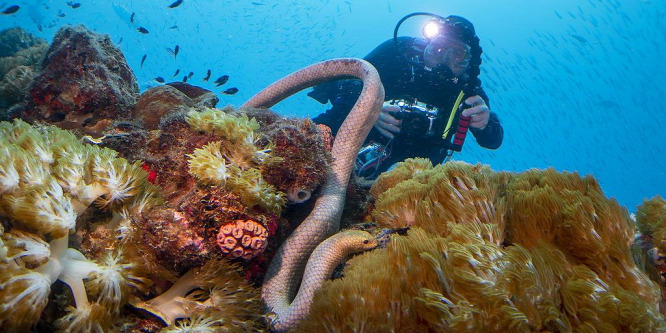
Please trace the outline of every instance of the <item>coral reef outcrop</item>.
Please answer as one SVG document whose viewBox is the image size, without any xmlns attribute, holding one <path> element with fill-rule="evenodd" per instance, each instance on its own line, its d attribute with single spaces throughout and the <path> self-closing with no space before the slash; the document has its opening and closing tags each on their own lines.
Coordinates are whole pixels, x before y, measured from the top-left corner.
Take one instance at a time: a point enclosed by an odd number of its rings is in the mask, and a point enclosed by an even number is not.
<svg viewBox="0 0 666 333">
<path fill-rule="evenodd" d="M 253 120 L 228 108 L 224 110 L 206 109 L 199 111 L 194 109 L 164 117 L 160 122 L 159 129 L 145 133 L 145 150 L 135 156 L 144 162 L 144 166 L 152 176 L 152 183 L 158 186 L 168 205 L 145 212 L 138 217 L 136 225 L 142 244 L 155 253 L 160 263 L 177 274 L 202 265 L 210 259 L 223 255 L 233 258 L 251 259 L 261 254 L 266 248 L 270 231 L 274 232 L 284 202 L 283 195 L 262 178 L 260 169 L 280 162 L 272 155 L 271 144 L 268 140 L 265 145 L 259 143 L 258 124 Z M 234 228 L 237 221 L 250 221 L 252 228 L 245 230 L 245 224 L 240 228 Z M 227 236 L 224 231 L 231 228 Z"/>
<path fill-rule="evenodd" d="M 30 97 L 21 115 L 24 120 L 33 121 L 44 121 L 66 129 L 78 129 L 88 134 L 98 136 L 116 120 L 129 118 L 129 108 L 135 104 L 139 96 L 139 88 L 133 73 L 126 63 L 123 53 L 114 46 L 108 35 L 99 35 L 81 26 L 61 28 L 55 36 L 42 64 L 42 71 L 34 80 L 29 89 Z"/>
<path fill-rule="evenodd" d="M 52 126 L 31 126 L 19 119 L 12 123 L 0 122 L 0 312 L 0 327 L 9 332 L 29 331 L 39 322 L 39 330 L 77 332 L 100 332 L 125 330 L 144 331 L 165 326 L 150 319 L 137 320 L 137 314 L 125 306 L 129 303 L 153 312 L 168 325 L 167 330 L 202 328 L 237 331 L 262 331 L 265 325 L 258 289 L 244 281 L 239 266 L 223 259 L 216 242 L 221 223 L 251 217 L 240 197 L 220 187 L 207 191 L 207 187 L 199 187 L 184 199 L 184 211 L 171 208 L 159 197 L 159 189 L 148 181 L 150 173 L 145 171 L 140 160 L 131 164 L 111 150 L 81 143 L 72 133 Z M 255 220 L 251 222 L 244 219 L 240 242 L 259 253 L 265 247 L 266 230 L 261 225 L 275 221 Z M 164 259 L 150 241 L 157 237 L 169 237 L 172 257 Z M 182 258 L 184 274 L 173 271 L 173 264 L 162 266 L 163 261 L 178 257 L 180 251 Z M 203 255 L 208 245 L 220 255 Z M 142 302 L 150 295 L 158 295 L 154 300 Z M 212 241 L 207 244 L 204 239 L 209 233 Z M 243 236 L 251 234 L 249 242 Z"/>
</svg>

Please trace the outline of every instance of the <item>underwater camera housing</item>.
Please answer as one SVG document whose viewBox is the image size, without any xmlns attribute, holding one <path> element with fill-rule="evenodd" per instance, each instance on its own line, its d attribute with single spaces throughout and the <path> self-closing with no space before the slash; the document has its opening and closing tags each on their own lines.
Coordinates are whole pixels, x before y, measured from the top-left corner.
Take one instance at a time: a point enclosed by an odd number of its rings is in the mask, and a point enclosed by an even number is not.
<svg viewBox="0 0 666 333">
<path fill-rule="evenodd" d="M 394 99 L 385 103 L 389 105 L 394 105 L 399 107 L 399 111 L 390 114 L 398 120 L 402 120 L 400 135 L 406 138 L 426 138 L 435 135 L 433 125 L 439 111 L 438 108 L 432 105 L 420 102 L 415 99 Z"/>
</svg>

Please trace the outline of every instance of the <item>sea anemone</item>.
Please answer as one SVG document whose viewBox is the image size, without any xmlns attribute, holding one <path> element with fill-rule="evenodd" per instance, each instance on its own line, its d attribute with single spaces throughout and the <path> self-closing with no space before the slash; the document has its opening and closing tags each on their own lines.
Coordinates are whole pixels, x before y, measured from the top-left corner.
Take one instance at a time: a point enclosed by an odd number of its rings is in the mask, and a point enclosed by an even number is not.
<svg viewBox="0 0 666 333">
<path fill-rule="evenodd" d="M 406 235 L 393 235 L 387 247 L 353 258 L 342 278 L 326 284 L 316 296 L 311 315 L 299 326 L 299 331 L 411 331 L 415 332 L 500 331 L 663 331 L 666 323 L 659 311 L 659 289 L 633 261 L 629 247 L 633 239 L 634 226 L 626 211 L 615 200 L 606 198 L 593 177 L 557 171 L 553 169 L 525 171 L 521 173 L 493 172 L 486 167 L 451 161 L 437 167 L 421 169 L 415 173 L 401 171 L 387 187 L 375 192 L 377 200 L 374 215 L 378 219 L 402 207 L 403 217 L 416 216 Z M 403 194 L 409 181 L 427 186 L 415 214 L 406 214 L 414 205 L 409 196 Z M 651 204 L 650 220 L 656 221 L 663 205 Z M 395 201 L 391 206 L 380 203 L 400 194 L 406 202 Z M 645 230 L 656 230 L 651 223 Z M 385 180 L 392 178 L 390 171 Z"/>
</svg>

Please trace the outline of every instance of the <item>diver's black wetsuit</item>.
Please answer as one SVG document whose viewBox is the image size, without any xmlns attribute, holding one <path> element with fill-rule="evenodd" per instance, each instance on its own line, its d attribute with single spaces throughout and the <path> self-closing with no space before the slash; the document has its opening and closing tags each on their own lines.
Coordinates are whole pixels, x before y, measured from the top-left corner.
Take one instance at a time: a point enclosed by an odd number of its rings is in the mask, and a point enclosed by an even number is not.
<svg viewBox="0 0 666 333">
<path fill-rule="evenodd" d="M 455 132 L 457 119 L 454 119 L 454 125 L 446 140 L 441 137 L 460 90 L 465 91 L 465 99 L 475 95 L 481 96 L 489 107 L 489 100 L 481 85 L 480 80 L 475 76 L 469 79 L 467 76 L 456 79 L 451 71 L 445 66 L 428 71 L 423 67 L 422 56 L 426 44 L 426 40 L 410 37 L 400 37 L 397 46 L 392 39 L 381 44 L 364 58 L 377 68 L 385 90 L 385 100 L 409 97 L 415 98 L 419 101 L 439 107 L 439 113 L 434 125 L 436 134 L 428 137 L 406 138 L 400 133 L 393 139 L 391 155 L 379 166 L 379 171 L 383 172 L 395 163 L 411 157 L 428 157 L 435 165 L 443 162 L 446 157 L 452 136 Z M 360 80 L 339 80 L 317 86 L 308 95 L 322 103 L 331 102 L 332 108 L 313 119 L 314 122 L 329 126 L 335 135 L 360 94 L 363 85 Z M 496 114 L 491 111 L 487 127 L 482 130 L 470 128 L 480 146 L 491 149 L 496 149 L 501 145 L 503 138 L 503 129 Z M 389 140 L 373 128 L 365 143 L 372 141 L 385 145 Z"/>
</svg>

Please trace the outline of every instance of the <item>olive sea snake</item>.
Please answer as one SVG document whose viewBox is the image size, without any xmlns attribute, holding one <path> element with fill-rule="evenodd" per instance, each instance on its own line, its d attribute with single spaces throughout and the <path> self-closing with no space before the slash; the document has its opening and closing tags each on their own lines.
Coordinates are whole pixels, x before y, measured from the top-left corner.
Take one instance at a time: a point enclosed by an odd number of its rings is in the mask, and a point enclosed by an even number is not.
<svg viewBox="0 0 666 333">
<path fill-rule="evenodd" d="M 374 241 L 368 233 L 360 232 L 343 232 L 332 241 L 334 245 L 326 245 L 328 251 L 314 249 L 326 238 L 339 230 L 339 222 L 343 208 L 347 186 L 357 153 L 377 118 L 384 99 L 384 89 L 376 69 L 365 60 L 350 58 L 339 58 L 318 63 L 299 70 L 277 81 L 255 95 L 240 107 L 269 108 L 286 98 L 306 88 L 334 79 L 355 77 L 364 81 L 361 94 L 340 128 L 335 138 L 332 149 L 332 169 L 311 213 L 296 229 L 281 246 L 271 262 L 262 287 L 262 296 L 268 307 L 276 315 L 271 328 L 277 331 L 285 331 L 294 327 L 309 311 L 314 291 L 323 281 L 320 277 L 337 265 L 344 256 L 370 248 Z M 300 287 L 310 291 L 294 297 L 307 262 L 309 274 L 304 276 Z"/>
</svg>

